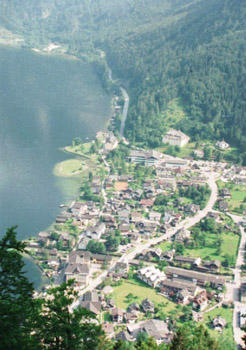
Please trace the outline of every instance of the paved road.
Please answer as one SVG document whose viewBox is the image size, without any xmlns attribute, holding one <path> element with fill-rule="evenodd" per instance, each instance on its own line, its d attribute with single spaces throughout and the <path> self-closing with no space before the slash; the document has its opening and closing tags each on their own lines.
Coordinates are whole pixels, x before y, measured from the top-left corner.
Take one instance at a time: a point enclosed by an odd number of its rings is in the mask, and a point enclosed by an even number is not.
<svg viewBox="0 0 246 350">
<path fill-rule="evenodd" d="M 244 345 L 242 341 L 242 337 L 244 333 L 240 328 L 239 315 L 240 311 L 246 304 L 240 302 L 240 295 L 239 290 L 240 292 L 241 278 L 241 267 L 244 262 L 244 257 L 246 241 L 246 233 L 244 232 L 244 228 L 240 225 L 241 238 L 235 269 L 233 269 L 234 276 L 234 280 L 233 284 L 228 284 L 227 289 L 226 300 L 234 302 L 233 323 L 233 327 L 234 337 L 236 343 L 238 347 Z M 241 221 L 242 217 L 234 215 L 230 215 L 237 224 Z"/>
<path fill-rule="evenodd" d="M 84 289 L 80 291 L 80 299 L 73 306 L 73 308 L 78 306 L 79 302 L 82 298 L 82 296 L 85 292 L 94 290 L 106 277 L 108 272 L 113 270 L 115 265 L 117 261 L 121 262 L 125 260 L 130 261 L 134 259 L 136 255 L 140 253 L 145 249 L 149 248 L 151 245 L 155 245 L 161 242 L 170 238 L 174 235 L 177 230 L 183 227 L 187 228 L 187 229 L 199 222 L 203 218 L 211 211 L 217 199 L 218 193 L 216 182 L 216 178 L 217 174 L 213 173 L 208 176 L 208 184 L 211 190 L 211 194 L 208 202 L 205 208 L 197 213 L 194 217 L 191 217 L 181 222 L 162 236 L 148 240 L 148 242 L 144 244 L 139 244 L 135 246 L 134 250 L 128 253 L 127 252 L 120 257 L 110 268 L 110 269 L 105 271 L 99 276 L 92 281 L 91 281 L 89 286 L 85 287 Z"/>
<path fill-rule="evenodd" d="M 124 105 L 122 115 L 121 125 L 120 130 L 120 137 L 121 139 L 124 135 L 124 133 L 125 125 L 128 113 L 129 105 L 129 96 L 124 88 L 120 87 L 120 89 L 123 95 L 124 99 Z M 113 82 L 112 73 L 112 71 L 109 67 L 109 80 Z"/>
</svg>

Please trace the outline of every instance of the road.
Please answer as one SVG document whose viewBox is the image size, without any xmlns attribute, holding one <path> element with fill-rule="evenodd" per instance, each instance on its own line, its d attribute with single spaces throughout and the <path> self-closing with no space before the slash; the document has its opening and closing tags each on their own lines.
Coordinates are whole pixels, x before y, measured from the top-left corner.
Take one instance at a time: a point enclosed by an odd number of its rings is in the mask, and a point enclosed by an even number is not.
<svg viewBox="0 0 246 350">
<path fill-rule="evenodd" d="M 238 253 L 235 269 L 233 269 L 234 277 L 234 282 L 231 284 L 227 284 L 226 300 L 234 302 L 233 321 L 233 328 L 234 338 L 238 348 L 244 345 L 242 341 L 242 337 L 245 333 L 240 329 L 239 316 L 240 311 L 246 304 L 240 302 L 240 295 L 239 290 L 240 292 L 241 278 L 241 267 L 244 263 L 244 257 L 246 241 L 246 234 L 243 227 L 239 226 L 241 234 L 241 238 Z M 241 221 L 242 217 L 234 215 L 230 215 L 231 217 L 237 224 Z"/>
<path fill-rule="evenodd" d="M 130 102 L 129 96 L 126 91 L 123 87 L 120 87 L 120 89 L 123 95 L 124 99 L 124 105 L 122 115 L 121 125 L 120 130 L 120 137 L 121 139 L 124 135 L 124 133 L 125 125 L 128 113 L 129 105 L 129 100 Z M 108 76 L 110 81 L 112 82 L 114 81 L 112 77 L 112 71 L 109 67 L 109 72 Z"/>
<path fill-rule="evenodd" d="M 135 246 L 134 250 L 128 253 L 123 254 L 109 269 L 105 271 L 99 276 L 89 283 L 91 284 L 86 287 L 80 291 L 80 298 L 73 306 L 73 308 L 78 306 L 79 303 L 82 298 L 82 296 L 85 292 L 94 290 L 106 277 L 108 273 L 113 270 L 117 262 L 121 262 L 125 260 L 130 261 L 134 259 L 136 255 L 141 253 L 144 250 L 148 248 L 152 245 L 160 244 L 164 240 L 166 240 L 172 237 L 178 229 L 184 227 L 187 229 L 191 227 L 197 223 L 207 215 L 212 209 L 217 199 L 218 193 L 217 185 L 216 184 L 216 180 L 217 174 L 213 173 L 208 176 L 208 184 L 211 190 L 211 194 L 208 202 L 205 208 L 197 213 L 194 217 L 191 217 L 181 222 L 173 228 L 166 233 L 159 237 L 148 240 L 145 244 L 139 244 Z"/>
</svg>

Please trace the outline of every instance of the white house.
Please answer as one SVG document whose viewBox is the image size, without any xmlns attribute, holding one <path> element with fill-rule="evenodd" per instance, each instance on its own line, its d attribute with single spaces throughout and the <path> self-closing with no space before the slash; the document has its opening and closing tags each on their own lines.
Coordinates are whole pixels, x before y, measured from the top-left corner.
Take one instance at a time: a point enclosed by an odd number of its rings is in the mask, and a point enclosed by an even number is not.
<svg viewBox="0 0 246 350">
<path fill-rule="evenodd" d="M 216 146 L 220 149 L 225 150 L 223 149 L 227 149 L 231 146 L 223 140 L 222 141 L 218 141 L 216 142 Z"/>
</svg>

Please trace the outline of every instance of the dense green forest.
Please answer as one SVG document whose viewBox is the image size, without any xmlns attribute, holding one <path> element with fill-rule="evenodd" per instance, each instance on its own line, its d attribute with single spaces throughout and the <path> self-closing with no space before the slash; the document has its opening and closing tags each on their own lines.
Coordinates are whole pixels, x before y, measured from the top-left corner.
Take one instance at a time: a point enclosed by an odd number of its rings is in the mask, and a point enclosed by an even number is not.
<svg viewBox="0 0 246 350">
<path fill-rule="evenodd" d="M 27 0 L 0 0 L 0 25 L 16 33 L 24 34 L 27 45 L 44 44 L 49 40 L 67 45 L 69 51 L 85 59 L 97 60 L 96 70 L 103 76 L 105 72 L 105 66 L 98 53 L 102 49 L 106 54 L 107 60 L 115 76 L 121 79 L 127 88 L 131 99 L 129 116 L 127 120 L 126 136 L 133 141 L 141 142 L 145 145 L 155 147 L 161 144 L 161 136 L 166 129 L 163 113 L 167 107 L 168 102 L 178 97 L 186 116 L 175 125 L 191 136 L 193 140 L 206 139 L 218 140 L 223 138 L 231 144 L 238 147 L 241 153 L 241 160 L 246 160 L 246 60 L 245 54 L 246 44 L 245 38 L 246 26 L 246 2 L 242 0 L 125 0 Z"/>
</svg>

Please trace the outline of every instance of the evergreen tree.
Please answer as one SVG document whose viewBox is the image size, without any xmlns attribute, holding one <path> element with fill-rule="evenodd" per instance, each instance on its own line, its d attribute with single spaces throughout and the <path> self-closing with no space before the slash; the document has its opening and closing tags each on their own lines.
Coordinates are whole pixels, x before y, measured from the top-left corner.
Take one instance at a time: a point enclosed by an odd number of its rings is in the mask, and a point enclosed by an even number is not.
<svg viewBox="0 0 246 350">
<path fill-rule="evenodd" d="M 25 244 L 16 240 L 16 227 L 11 227 L 7 232 L 0 242 L 0 325 L 0 349 L 7 350 L 22 350 L 39 349 L 38 345 L 33 343 L 33 339 L 31 335 L 32 327 L 32 319 L 36 313 L 35 302 L 32 297 L 33 293 L 33 285 L 28 280 L 23 270 L 24 264 L 22 255 L 25 251 Z"/>
<path fill-rule="evenodd" d="M 63 283 L 59 286 L 51 289 L 48 292 L 48 298 L 42 301 L 42 306 L 40 314 L 36 324 L 36 336 L 38 341 L 43 345 L 44 349 L 55 350 L 92 350 L 101 349 L 105 341 L 104 333 L 101 327 L 102 326 L 90 321 L 96 317 L 89 311 L 83 308 L 79 307 L 72 309 L 73 304 L 78 296 L 78 294 L 74 289 L 74 280 L 69 280 L 69 283 Z"/>
</svg>

